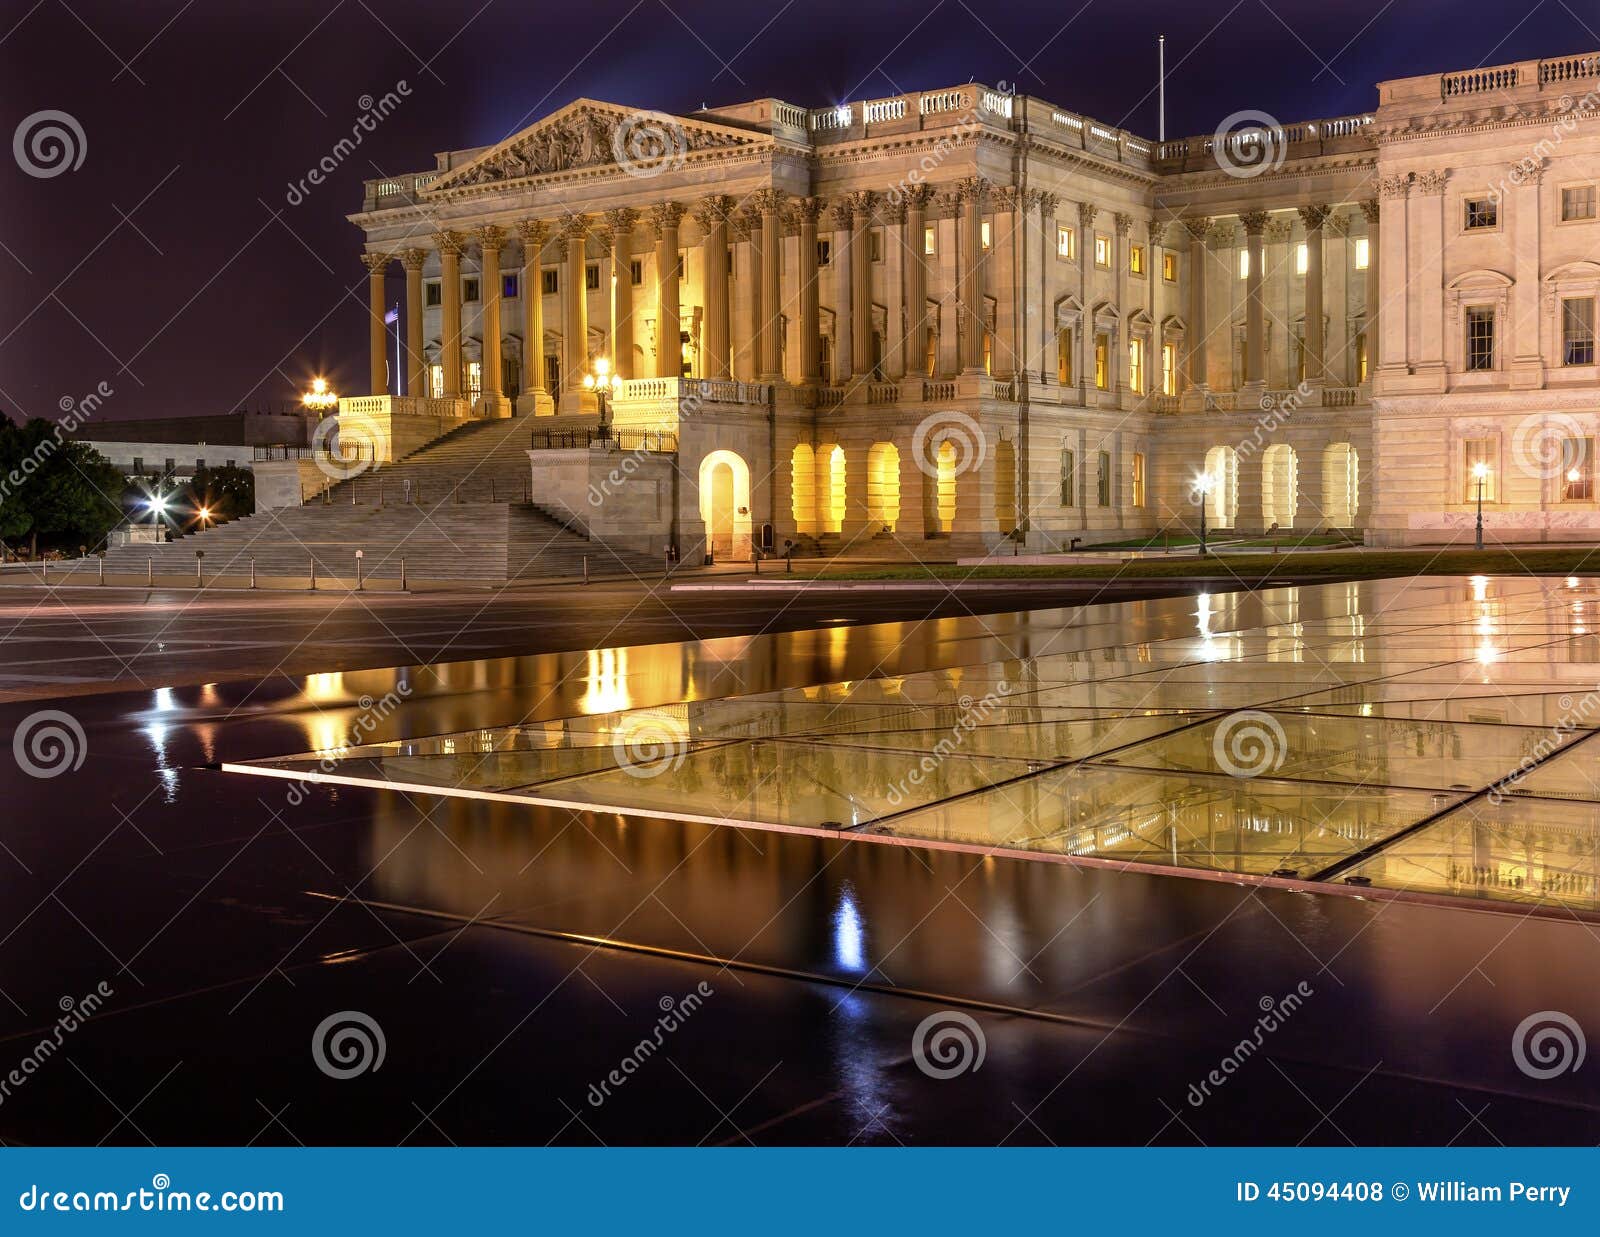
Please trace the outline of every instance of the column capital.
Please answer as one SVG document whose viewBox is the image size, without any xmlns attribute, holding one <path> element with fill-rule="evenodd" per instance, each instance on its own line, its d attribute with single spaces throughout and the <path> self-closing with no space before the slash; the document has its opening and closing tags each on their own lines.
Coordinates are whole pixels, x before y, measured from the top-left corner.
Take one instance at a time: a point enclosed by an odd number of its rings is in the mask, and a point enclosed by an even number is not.
<svg viewBox="0 0 1600 1237">
<path fill-rule="evenodd" d="M 735 199 L 729 194 L 712 194 L 700 201 L 693 209 L 693 217 L 703 232 L 709 233 L 713 228 L 726 223 L 735 206 Z"/>
<path fill-rule="evenodd" d="M 549 238 L 551 229 L 548 221 L 536 219 L 526 219 L 518 222 L 516 226 L 519 237 L 525 246 L 536 250 L 542 247 Z"/>
<path fill-rule="evenodd" d="M 1211 228 L 1213 221 L 1210 217 L 1199 215 L 1185 215 L 1180 218 L 1180 222 L 1193 240 L 1203 244 Z"/>
<path fill-rule="evenodd" d="M 1291 239 L 1292 223 L 1288 218 L 1278 218 L 1269 220 L 1265 232 L 1266 240 L 1273 243 L 1286 243 Z"/>
<path fill-rule="evenodd" d="M 1247 236 L 1260 236 L 1265 230 L 1270 218 L 1268 211 L 1249 211 L 1240 213 L 1239 218 Z"/>
<path fill-rule="evenodd" d="M 1132 213 L 1118 212 L 1114 215 L 1115 229 L 1119 236 L 1126 238 L 1131 231 L 1134 220 Z"/>
<path fill-rule="evenodd" d="M 829 208 L 830 214 L 835 228 L 839 230 L 849 230 L 852 225 L 853 210 L 848 198 L 834 201 Z"/>
<path fill-rule="evenodd" d="M 480 247 L 486 250 L 498 250 L 504 246 L 507 238 L 507 234 L 504 228 L 496 225 L 483 225 L 473 231 L 472 236 L 479 243 Z"/>
<path fill-rule="evenodd" d="M 1374 224 L 1378 222 L 1380 215 L 1380 205 L 1376 199 L 1367 199 L 1360 203 L 1361 209 L 1367 223 Z"/>
<path fill-rule="evenodd" d="M 1379 182 L 1380 197 L 1385 198 L 1403 198 L 1407 196 L 1412 178 L 1410 174 L 1400 174 L 1381 178 Z"/>
<path fill-rule="evenodd" d="M 682 203 L 670 200 L 657 203 L 650 207 L 646 216 L 650 227 L 657 241 L 663 239 L 665 231 L 677 229 L 688 208 Z"/>
<path fill-rule="evenodd" d="M 631 236 L 636 227 L 639 217 L 639 210 L 629 207 L 610 209 L 604 213 L 599 233 L 608 247 L 614 249 L 619 237 Z"/>
<path fill-rule="evenodd" d="M 771 187 L 766 187 L 754 191 L 749 195 L 748 204 L 763 216 L 780 214 L 787 196 L 783 190 Z"/>
<path fill-rule="evenodd" d="M 921 183 L 908 187 L 902 195 L 908 209 L 925 210 L 934 199 L 935 193 L 934 187 L 925 183 Z"/>
<path fill-rule="evenodd" d="M 1148 243 L 1152 248 L 1165 247 L 1165 237 L 1168 225 L 1166 221 L 1152 218 L 1146 222 L 1146 228 Z"/>
<path fill-rule="evenodd" d="M 364 252 L 361 256 L 361 261 L 371 275 L 380 276 L 386 273 L 389 264 L 393 259 L 394 255 L 388 253 Z"/>
<path fill-rule="evenodd" d="M 1348 235 L 1351 218 L 1347 213 L 1330 213 L 1326 222 L 1326 228 L 1333 236 L 1340 237 Z"/>
<path fill-rule="evenodd" d="M 1443 194 L 1450 172 L 1446 169 L 1431 169 L 1419 174 L 1416 179 L 1417 186 L 1420 193 L 1427 196 L 1439 196 Z"/>
<path fill-rule="evenodd" d="M 879 213 L 888 221 L 901 226 L 906 222 L 907 206 L 903 197 L 889 197 L 884 199 L 884 203 Z"/>
<path fill-rule="evenodd" d="M 442 253 L 459 258 L 465 250 L 467 242 L 465 237 L 460 233 L 454 231 L 446 230 L 437 234 L 434 238 L 435 247 Z"/>
<path fill-rule="evenodd" d="M 980 175 L 975 175 L 962 178 L 956 182 L 955 191 L 958 200 L 963 203 L 972 202 L 981 207 L 986 201 L 992 186 L 988 179 Z"/>
<path fill-rule="evenodd" d="M 735 210 L 729 217 L 730 239 L 737 241 L 749 241 L 752 229 L 759 230 L 760 224 L 759 215 L 753 212 L 746 206 Z"/>
<path fill-rule="evenodd" d="M 1054 217 L 1061 200 L 1060 195 L 1045 191 L 1040 191 L 1038 205 L 1042 218 Z"/>
<path fill-rule="evenodd" d="M 575 240 L 581 243 L 591 229 L 587 215 L 575 212 L 569 212 L 562 215 L 557 224 L 560 233 L 563 238 L 569 241 Z"/>
<path fill-rule="evenodd" d="M 821 196 L 809 196 L 797 199 L 793 207 L 794 212 L 801 220 L 815 223 L 827 208 L 827 201 Z"/>
<path fill-rule="evenodd" d="M 864 225 L 870 218 L 879 195 L 870 189 L 854 190 L 847 195 L 858 222 Z"/>
<path fill-rule="evenodd" d="M 1086 229 L 1093 225 L 1100 209 L 1092 203 L 1085 201 L 1078 203 L 1078 214 L 1080 225 Z"/>
<path fill-rule="evenodd" d="M 1331 212 L 1331 207 L 1326 205 L 1310 205 L 1297 208 L 1301 219 L 1307 232 L 1322 230 Z"/>
<path fill-rule="evenodd" d="M 423 270 L 426 261 L 427 251 L 421 248 L 412 247 L 403 251 L 401 255 L 402 265 L 407 272 L 419 272 Z"/>
</svg>

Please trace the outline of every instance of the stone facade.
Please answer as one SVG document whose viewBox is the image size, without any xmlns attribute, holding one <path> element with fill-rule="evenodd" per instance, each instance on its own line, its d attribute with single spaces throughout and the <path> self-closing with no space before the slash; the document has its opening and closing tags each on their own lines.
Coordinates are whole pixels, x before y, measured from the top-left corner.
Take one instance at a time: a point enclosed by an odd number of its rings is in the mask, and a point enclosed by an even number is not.
<svg viewBox="0 0 1600 1237">
<path fill-rule="evenodd" d="M 617 520 L 586 513 L 645 547 L 747 554 L 752 542 L 938 558 L 1018 542 L 1042 550 L 1197 524 L 1196 478 L 1206 476 L 1214 528 L 1360 529 L 1381 542 L 1447 539 L 1460 533 L 1462 469 L 1489 457 L 1492 527 L 1538 536 L 1600 525 L 1591 473 L 1583 501 L 1545 477 L 1532 489 L 1513 477 L 1520 433 L 1563 460 L 1593 434 L 1593 310 L 1600 265 L 1588 260 L 1600 150 L 1591 131 L 1594 56 L 1382 83 L 1376 113 L 1153 143 L 1039 99 L 968 85 L 812 110 L 770 98 L 676 117 L 580 99 L 493 147 L 442 153 L 433 169 L 368 183 L 362 211 L 373 323 L 372 387 L 382 393 L 385 275 L 399 261 L 405 277 L 406 398 L 450 401 L 458 415 L 527 415 L 555 455 L 535 463 L 536 491 L 585 496 L 635 448 Z M 604 465 L 572 454 L 573 432 L 602 440 Z M 1492 227 L 1475 203 L 1495 200 Z M 1588 295 L 1588 352 L 1579 335 Z"/>
</svg>

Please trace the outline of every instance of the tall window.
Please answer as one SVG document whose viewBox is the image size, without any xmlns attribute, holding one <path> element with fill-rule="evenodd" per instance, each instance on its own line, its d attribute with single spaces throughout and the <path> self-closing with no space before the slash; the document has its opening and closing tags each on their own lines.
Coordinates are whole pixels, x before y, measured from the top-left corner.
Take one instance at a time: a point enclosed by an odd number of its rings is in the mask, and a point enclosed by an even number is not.
<svg viewBox="0 0 1600 1237">
<path fill-rule="evenodd" d="M 992 365 L 993 357 L 993 333 L 985 329 L 983 333 L 982 345 L 983 349 L 983 363 L 985 373 L 992 375 L 993 371 Z"/>
<path fill-rule="evenodd" d="M 1365 383 L 1368 378 L 1368 349 L 1366 333 L 1362 333 L 1357 336 L 1356 343 L 1356 354 L 1358 383 Z"/>
<path fill-rule="evenodd" d="M 1465 344 L 1466 368 L 1470 371 L 1487 371 L 1493 369 L 1494 355 L 1494 310 L 1489 307 L 1469 307 L 1466 312 L 1466 337 Z"/>
<path fill-rule="evenodd" d="M 462 297 L 463 303 L 477 303 L 480 298 L 480 280 L 476 277 L 467 277 L 462 280 Z"/>
<path fill-rule="evenodd" d="M 1481 465 L 1483 489 L 1482 496 L 1485 502 L 1496 501 L 1496 476 L 1494 452 L 1494 440 L 1485 438 L 1467 440 L 1463 442 L 1463 462 L 1464 492 L 1463 501 L 1474 504 L 1478 498 L 1479 469 Z"/>
<path fill-rule="evenodd" d="M 1163 279 L 1169 282 L 1176 282 L 1178 278 L 1178 258 L 1176 253 L 1167 250 L 1162 256 Z"/>
<path fill-rule="evenodd" d="M 1097 504 L 1101 507 L 1109 507 L 1111 503 L 1111 456 L 1109 452 L 1099 451 L 1097 458 Z"/>
<path fill-rule="evenodd" d="M 1075 230 L 1069 226 L 1059 226 L 1057 232 L 1057 254 L 1059 258 L 1070 261 L 1076 259 Z"/>
<path fill-rule="evenodd" d="M 1562 501 L 1592 501 L 1594 497 L 1594 439 L 1590 437 L 1571 437 L 1562 441 Z"/>
<path fill-rule="evenodd" d="M 1498 219 L 1496 202 L 1490 197 L 1473 197 L 1464 200 L 1464 229 L 1469 230 L 1483 230 L 1496 228 Z"/>
<path fill-rule="evenodd" d="M 1249 274 L 1250 256 L 1248 248 L 1241 247 L 1238 252 L 1238 277 L 1242 279 L 1248 278 Z"/>
<path fill-rule="evenodd" d="M 555 269 L 546 269 L 541 271 L 541 286 L 543 295 L 556 295 L 559 290 L 559 272 Z"/>
<path fill-rule="evenodd" d="M 442 303 L 442 287 L 439 280 L 429 280 L 424 283 L 424 304 L 429 307 L 439 307 Z"/>
<path fill-rule="evenodd" d="M 1370 242 L 1368 237 L 1362 237 L 1355 240 L 1355 268 L 1359 270 L 1367 270 L 1370 260 Z"/>
<path fill-rule="evenodd" d="M 1132 462 L 1131 478 L 1132 488 L 1132 505 L 1136 508 L 1145 508 L 1146 502 L 1145 458 L 1143 453 L 1135 452 L 1131 456 Z"/>
<path fill-rule="evenodd" d="M 598 290 L 600 286 L 600 271 L 598 263 L 588 263 L 585 267 L 585 285 L 587 290 Z M 680 276 L 681 274 L 681 255 L 680 257 Z"/>
<path fill-rule="evenodd" d="M 1295 252 L 1295 273 L 1302 276 L 1308 274 L 1309 262 L 1309 249 L 1307 243 L 1302 242 L 1296 245 Z"/>
<path fill-rule="evenodd" d="M 1094 241 L 1094 257 L 1096 266 L 1108 268 L 1110 264 L 1111 243 L 1109 237 L 1104 234 L 1096 234 Z"/>
<path fill-rule="evenodd" d="M 991 247 L 991 226 L 989 220 L 982 220 L 980 227 L 980 244 L 982 249 L 987 250 Z"/>
<path fill-rule="evenodd" d="M 1596 191 L 1594 185 L 1565 187 L 1561 191 L 1561 217 L 1563 221 L 1595 219 L 1596 215 Z"/>
<path fill-rule="evenodd" d="M 502 274 L 502 297 L 509 299 L 517 299 L 519 294 L 519 276 L 515 273 Z"/>
<path fill-rule="evenodd" d="M 925 225 L 923 239 L 923 253 L 930 256 L 937 253 L 937 233 L 935 225 Z"/>
<path fill-rule="evenodd" d="M 1145 345 L 1143 339 L 1131 339 L 1129 345 L 1129 384 L 1132 391 L 1140 394 L 1144 393 Z"/>
<path fill-rule="evenodd" d="M 443 365 L 435 363 L 428 366 L 428 385 L 429 393 L 432 398 L 443 398 Z"/>
<path fill-rule="evenodd" d="M 926 373 L 931 377 L 935 375 L 937 371 L 938 333 L 931 329 L 927 334 L 925 361 Z"/>
<path fill-rule="evenodd" d="M 480 397 L 482 390 L 482 366 L 481 361 L 467 361 L 467 389 L 464 393 L 470 401 L 475 402 Z"/>
<path fill-rule="evenodd" d="M 1104 334 L 1098 334 L 1095 340 L 1095 383 L 1097 388 L 1101 390 L 1109 390 L 1109 336 Z"/>
<path fill-rule="evenodd" d="M 869 231 L 869 254 L 870 260 L 875 262 L 884 260 L 883 241 L 883 230 L 879 228 Z"/>
<path fill-rule="evenodd" d="M 1057 378 L 1059 384 L 1064 386 L 1074 383 L 1073 368 L 1073 331 L 1069 328 L 1061 328 L 1058 332 Z"/>
<path fill-rule="evenodd" d="M 548 355 L 544 358 L 547 390 L 554 392 L 559 392 L 561 388 L 561 367 L 559 355 Z"/>
<path fill-rule="evenodd" d="M 816 243 L 817 265 L 822 268 L 831 264 L 831 241 L 827 239 L 819 239 Z"/>
<path fill-rule="evenodd" d="M 1145 250 L 1143 245 L 1134 244 L 1129 247 L 1129 270 L 1132 275 L 1145 275 Z"/>
<path fill-rule="evenodd" d="M 1077 506 L 1076 458 L 1074 450 L 1063 445 L 1061 452 L 1060 465 L 1061 505 L 1065 507 Z"/>
<path fill-rule="evenodd" d="M 633 286 L 642 286 L 644 277 L 644 265 L 642 259 L 632 259 L 630 262 L 630 281 Z"/>
<path fill-rule="evenodd" d="M 1170 396 L 1176 395 L 1177 377 L 1177 356 L 1175 344 L 1165 342 L 1162 346 L 1162 367 L 1161 390 L 1163 395 Z"/>
<path fill-rule="evenodd" d="M 1594 325 L 1595 315 L 1595 302 L 1593 297 L 1564 298 L 1562 302 L 1562 337 L 1564 365 L 1590 365 L 1594 363 L 1595 339 Z"/>
</svg>

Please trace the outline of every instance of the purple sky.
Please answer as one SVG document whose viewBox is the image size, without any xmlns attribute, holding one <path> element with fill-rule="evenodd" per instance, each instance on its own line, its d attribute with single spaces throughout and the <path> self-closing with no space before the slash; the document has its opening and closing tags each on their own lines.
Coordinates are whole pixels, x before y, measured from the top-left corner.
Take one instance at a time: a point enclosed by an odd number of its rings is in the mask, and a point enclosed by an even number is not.
<svg viewBox="0 0 1600 1237">
<path fill-rule="evenodd" d="M 1155 137 L 1155 35 L 1168 35 L 1168 135 L 1210 132 L 1229 112 L 1257 107 L 1287 122 L 1372 108 L 1377 79 L 1600 48 L 1600 12 L 1565 0 L 1542 0 L 1533 10 L 1480 0 L 1242 0 L 1238 3 L 1098 0 L 996 5 L 969 0 L 808 0 L 542 3 L 508 0 L 270 0 L 14 0 L 0 19 L 0 95 L 6 133 L 40 110 L 68 112 L 85 134 L 82 166 L 45 179 L 27 175 L 13 156 L 0 167 L 0 411 L 42 417 L 107 383 L 104 418 L 214 412 L 294 398 L 311 373 L 326 372 L 342 390 L 364 382 L 366 341 L 361 236 L 343 217 L 358 208 L 363 178 L 430 167 L 434 150 L 493 142 L 581 95 L 676 112 L 770 94 L 810 106 L 963 82 L 1003 83 Z M 412 93 L 331 180 L 291 207 L 285 193 L 356 123 L 361 95 L 381 96 L 404 78 Z"/>
</svg>

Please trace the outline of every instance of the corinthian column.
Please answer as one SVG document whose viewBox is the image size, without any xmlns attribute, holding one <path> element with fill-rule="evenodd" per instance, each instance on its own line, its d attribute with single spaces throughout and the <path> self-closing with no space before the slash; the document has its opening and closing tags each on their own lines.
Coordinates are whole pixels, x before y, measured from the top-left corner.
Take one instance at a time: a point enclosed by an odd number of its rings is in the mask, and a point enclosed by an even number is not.
<svg viewBox="0 0 1600 1237">
<path fill-rule="evenodd" d="M 856 255 L 852 254 L 852 210 L 849 200 L 835 202 L 831 207 L 832 221 L 834 226 L 831 256 L 834 321 L 834 345 L 831 381 L 834 386 L 846 384 L 855 372 L 856 360 L 853 347 L 852 283 L 851 274 Z"/>
<path fill-rule="evenodd" d="M 613 372 L 620 378 L 629 379 L 636 377 L 634 362 L 635 341 L 632 272 L 633 232 L 638 220 L 638 212 L 631 208 L 619 208 L 608 211 L 600 234 L 608 249 L 611 278 L 612 318 L 611 344 Z"/>
<path fill-rule="evenodd" d="M 1326 379 L 1323 294 L 1324 256 L 1323 251 L 1324 225 L 1331 210 L 1326 204 L 1298 208 L 1306 230 L 1307 268 L 1305 283 L 1305 380 L 1313 386 L 1322 385 Z"/>
<path fill-rule="evenodd" d="M 544 356 L 543 293 L 541 254 L 550 232 L 549 225 L 540 220 L 523 220 L 516 226 L 524 248 L 521 287 L 524 316 L 523 331 L 523 389 L 518 408 L 525 415 L 547 415 L 553 412 L 553 401 L 546 387 Z"/>
<path fill-rule="evenodd" d="M 1363 201 L 1361 205 L 1367 226 L 1367 264 L 1364 292 L 1364 326 L 1367 372 L 1366 377 L 1369 382 L 1377 369 L 1379 357 L 1379 329 L 1378 316 L 1380 300 L 1379 271 L 1379 229 L 1380 207 L 1377 199 Z M 1357 382 L 1361 376 L 1358 371 L 1353 374 Z"/>
<path fill-rule="evenodd" d="M 906 222 L 903 236 L 904 295 L 907 327 L 905 348 L 908 372 L 920 373 L 924 370 L 928 343 L 927 278 L 928 264 L 925 250 L 926 210 L 934 195 L 932 187 L 924 184 L 911 187 L 905 194 Z"/>
<path fill-rule="evenodd" d="M 751 203 L 760 214 L 761 306 L 758 377 L 762 382 L 775 382 L 782 378 L 781 344 L 782 318 L 781 285 L 781 264 L 782 242 L 781 215 L 784 199 L 783 191 L 764 187 L 751 195 Z"/>
<path fill-rule="evenodd" d="M 867 376 L 873 372 L 871 285 L 871 257 L 869 235 L 876 194 L 869 190 L 858 190 L 850 195 L 852 215 L 850 290 L 852 333 L 852 348 L 857 372 Z"/>
<path fill-rule="evenodd" d="M 484 415 L 499 417 L 510 415 L 509 403 L 502 389 L 501 340 L 501 300 L 502 296 L 500 254 L 506 238 L 504 230 L 498 226 L 488 225 L 478 229 L 474 234 L 480 245 L 482 258 L 480 282 L 482 347 L 481 362 L 482 375 L 479 408 Z"/>
<path fill-rule="evenodd" d="M 424 345 L 422 275 L 427 253 L 419 248 L 409 248 L 402 253 L 402 262 L 405 273 L 407 375 L 405 393 L 412 397 L 425 397 L 429 394 L 426 384 L 426 365 Z"/>
<path fill-rule="evenodd" d="M 383 395 L 387 393 L 385 302 L 385 275 L 392 256 L 382 253 L 364 253 L 361 260 L 369 272 L 369 395 Z"/>
<path fill-rule="evenodd" d="M 679 227 L 686 208 L 682 203 L 667 201 L 651 206 L 648 217 L 655 238 L 657 285 L 656 342 L 656 376 L 660 378 L 681 377 L 682 365 L 679 269 L 678 261 Z"/>
<path fill-rule="evenodd" d="M 1186 328 L 1186 389 L 1202 392 L 1208 390 L 1207 357 L 1206 285 L 1208 258 L 1205 241 L 1212 221 L 1207 217 L 1187 216 L 1181 220 L 1190 238 L 1188 250 L 1188 277 L 1189 307 Z"/>
<path fill-rule="evenodd" d="M 985 324 L 983 295 L 984 271 L 982 240 L 982 217 L 987 200 L 989 184 L 985 178 L 974 176 L 962 180 L 957 188 L 961 212 L 959 254 L 961 265 L 959 277 L 960 301 L 967 328 L 960 338 L 960 361 L 963 372 L 976 374 L 983 372 L 983 337 Z"/>
<path fill-rule="evenodd" d="M 1241 213 L 1240 218 L 1246 232 L 1248 261 L 1246 320 L 1245 389 L 1258 394 L 1265 387 L 1264 352 L 1264 302 L 1263 298 L 1264 258 L 1263 235 L 1270 216 L 1264 211 Z"/>
<path fill-rule="evenodd" d="M 584 391 L 582 379 L 588 367 L 588 332 L 586 254 L 588 223 L 584 215 L 570 214 L 562 219 L 560 225 L 565 252 L 565 262 L 561 277 L 563 312 L 562 332 L 564 345 L 561 408 L 562 412 L 593 411 L 597 404 L 591 394 Z"/>
<path fill-rule="evenodd" d="M 441 325 L 441 357 L 443 372 L 443 396 L 449 399 L 460 399 L 462 387 L 461 294 L 460 259 L 465 246 L 464 238 L 458 233 L 446 231 L 438 234 L 434 240 L 441 257 L 441 280 L 442 302 Z"/>
<path fill-rule="evenodd" d="M 905 281 L 902 272 L 905 255 L 904 231 L 907 211 L 903 196 L 887 198 L 882 213 L 884 221 L 884 261 L 886 313 L 886 338 L 884 342 L 884 366 L 886 377 L 898 383 L 906 375 L 906 315 L 904 303 Z"/>
<path fill-rule="evenodd" d="M 705 317 L 703 332 L 702 365 L 705 378 L 725 379 L 730 376 L 730 343 L 728 215 L 735 202 L 730 195 L 716 194 L 703 200 L 694 210 L 694 216 L 702 234 L 702 300 Z"/>
<path fill-rule="evenodd" d="M 818 219 L 824 208 L 824 200 L 818 197 L 808 197 L 800 200 L 796 207 L 799 255 L 800 379 L 805 385 L 817 385 L 820 381 L 820 325 L 817 252 L 818 236 Z"/>
</svg>

